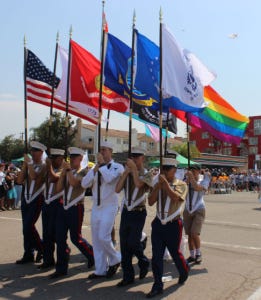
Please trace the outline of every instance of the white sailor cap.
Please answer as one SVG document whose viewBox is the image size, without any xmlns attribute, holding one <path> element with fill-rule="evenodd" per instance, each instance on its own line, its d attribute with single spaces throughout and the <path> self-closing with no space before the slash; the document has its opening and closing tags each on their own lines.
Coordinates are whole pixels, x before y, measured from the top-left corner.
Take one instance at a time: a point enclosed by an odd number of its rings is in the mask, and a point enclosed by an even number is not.
<svg viewBox="0 0 261 300">
<path fill-rule="evenodd" d="M 145 151 L 141 148 L 137 147 L 132 147 L 131 152 L 132 155 L 136 156 L 145 155 Z"/>
<path fill-rule="evenodd" d="M 43 144 L 37 141 L 31 141 L 30 144 L 31 148 L 37 150 L 43 151 L 43 152 L 47 150 L 47 147 Z"/>
<path fill-rule="evenodd" d="M 165 158 L 167 157 L 163 158 L 162 159 L 162 165 L 165 166 L 172 166 L 176 168 L 177 168 L 178 162 L 176 159 L 170 158 Z"/>
<path fill-rule="evenodd" d="M 110 142 L 106 141 L 102 141 L 100 145 L 100 147 L 108 148 L 112 150 L 113 150 L 113 144 Z"/>
<path fill-rule="evenodd" d="M 69 154 L 72 155 L 82 155 L 82 157 L 85 153 L 86 152 L 82 149 L 75 147 L 69 147 L 68 150 Z"/>
<path fill-rule="evenodd" d="M 167 150 L 166 153 L 166 155 L 164 156 L 169 157 L 176 158 L 179 154 L 179 153 L 173 150 Z"/>
<path fill-rule="evenodd" d="M 52 148 L 50 150 L 50 155 L 53 156 L 64 156 L 65 150 L 62 149 Z"/>
</svg>

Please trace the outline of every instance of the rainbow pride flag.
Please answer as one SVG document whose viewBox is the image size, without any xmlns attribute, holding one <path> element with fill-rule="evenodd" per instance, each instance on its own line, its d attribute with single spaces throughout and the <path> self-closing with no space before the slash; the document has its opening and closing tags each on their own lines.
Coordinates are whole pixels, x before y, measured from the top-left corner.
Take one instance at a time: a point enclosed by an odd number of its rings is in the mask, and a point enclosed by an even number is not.
<svg viewBox="0 0 261 300">
<path fill-rule="evenodd" d="M 243 137 L 249 122 L 249 118 L 239 113 L 225 100 L 210 86 L 206 86 L 204 89 L 204 99 L 208 104 L 202 112 L 186 113 L 182 111 L 171 109 L 171 112 L 175 115 L 180 119 L 186 122 L 186 118 L 188 118 L 189 125 L 200 128 L 207 131 L 212 134 L 216 138 L 225 142 L 236 144 L 238 145 Z"/>
</svg>

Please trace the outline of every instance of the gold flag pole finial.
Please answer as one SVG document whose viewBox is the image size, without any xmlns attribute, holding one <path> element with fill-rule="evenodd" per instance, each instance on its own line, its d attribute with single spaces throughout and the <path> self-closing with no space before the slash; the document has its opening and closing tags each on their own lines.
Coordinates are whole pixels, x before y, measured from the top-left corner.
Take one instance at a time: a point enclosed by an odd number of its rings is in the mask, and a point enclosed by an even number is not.
<svg viewBox="0 0 261 300">
<path fill-rule="evenodd" d="M 160 23 L 162 23 L 163 18 L 163 14 L 161 6 L 160 8 L 159 17 Z"/>
</svg>

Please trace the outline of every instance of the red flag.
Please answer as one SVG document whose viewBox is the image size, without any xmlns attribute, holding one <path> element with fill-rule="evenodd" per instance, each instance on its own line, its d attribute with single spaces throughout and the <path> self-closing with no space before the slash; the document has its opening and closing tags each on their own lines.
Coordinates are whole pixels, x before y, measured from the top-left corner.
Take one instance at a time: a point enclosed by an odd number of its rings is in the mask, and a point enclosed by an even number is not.
<svg viewBox="0 0 261 300">
<path fill-rule="evenodd" d="M 71 102 L 75 101 L 88 104 L 97 108 L 99 101 L 99 92 L 100 74 L 101 64 L 99 60 L 95 58 L 92 54 L 75 42 L 71 40 L 71 67 L 70 82 Z M 121 96 L 109 89 L 103 86 L 102 101 L 102 107 L 106 109 L 114 110 L 120 112 L 124 112 L 128 110 L 129 104 L 129 100 Z"/>
</svg>

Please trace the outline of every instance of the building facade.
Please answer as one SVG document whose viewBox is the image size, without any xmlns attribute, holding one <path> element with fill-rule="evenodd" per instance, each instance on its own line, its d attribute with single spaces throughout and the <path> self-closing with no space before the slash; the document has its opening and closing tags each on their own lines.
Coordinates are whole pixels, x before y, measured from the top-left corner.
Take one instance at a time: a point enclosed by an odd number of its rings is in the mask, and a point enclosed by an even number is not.
<svg viewBox="0 0 261 300">
<path fill-rule="evenodd" d="M 96 152 L 95 148 L 96 144 L 96 132 L 97 127 L 96 125 L 84 124 L 81 119 L 77 119 L 76 125 L 77 129 L 76 140 L 75 145 L 80 148 L 88 150 L 88 154 L 92 154 Z M 129 142 L 129 132 L 121 130 L 110 129 L 106 132 L 106 128 L 101 128 L 101 133 L 102 141 L 106 139 L 114 145 L 114 153 L 124 153 L 128 152 Z M 132 146 L 136 146 L 140 147 L 145 150 L 148 156 L 159 156 L 159 142 L 157 142 L 150 137 L 146 136 L 145 133 L 140 133 L 133 127 L 131 134 Z M 183 139 L 178 137 L 174 138 L 167 138 L 167 148 L 171 149 L 175 146 L 183 143 Z"/>
<path fill-rule="evenodd" d="M 260 159 L 261 153 L 261 116 L 249 116 L 250 121 L 244 136 L 241 141 L 239 145 L 232 144 L 224 142 L 218 140 L 214 137 L 208 132 L 198 128 L 193 128 L 190 134 L 190 142 L 196 146 L 201 153 L 217 155 L 223 156 L 238 157 L 246 157 L 247 161 L 247 169 L 261 169 Z"/>
</svg>

